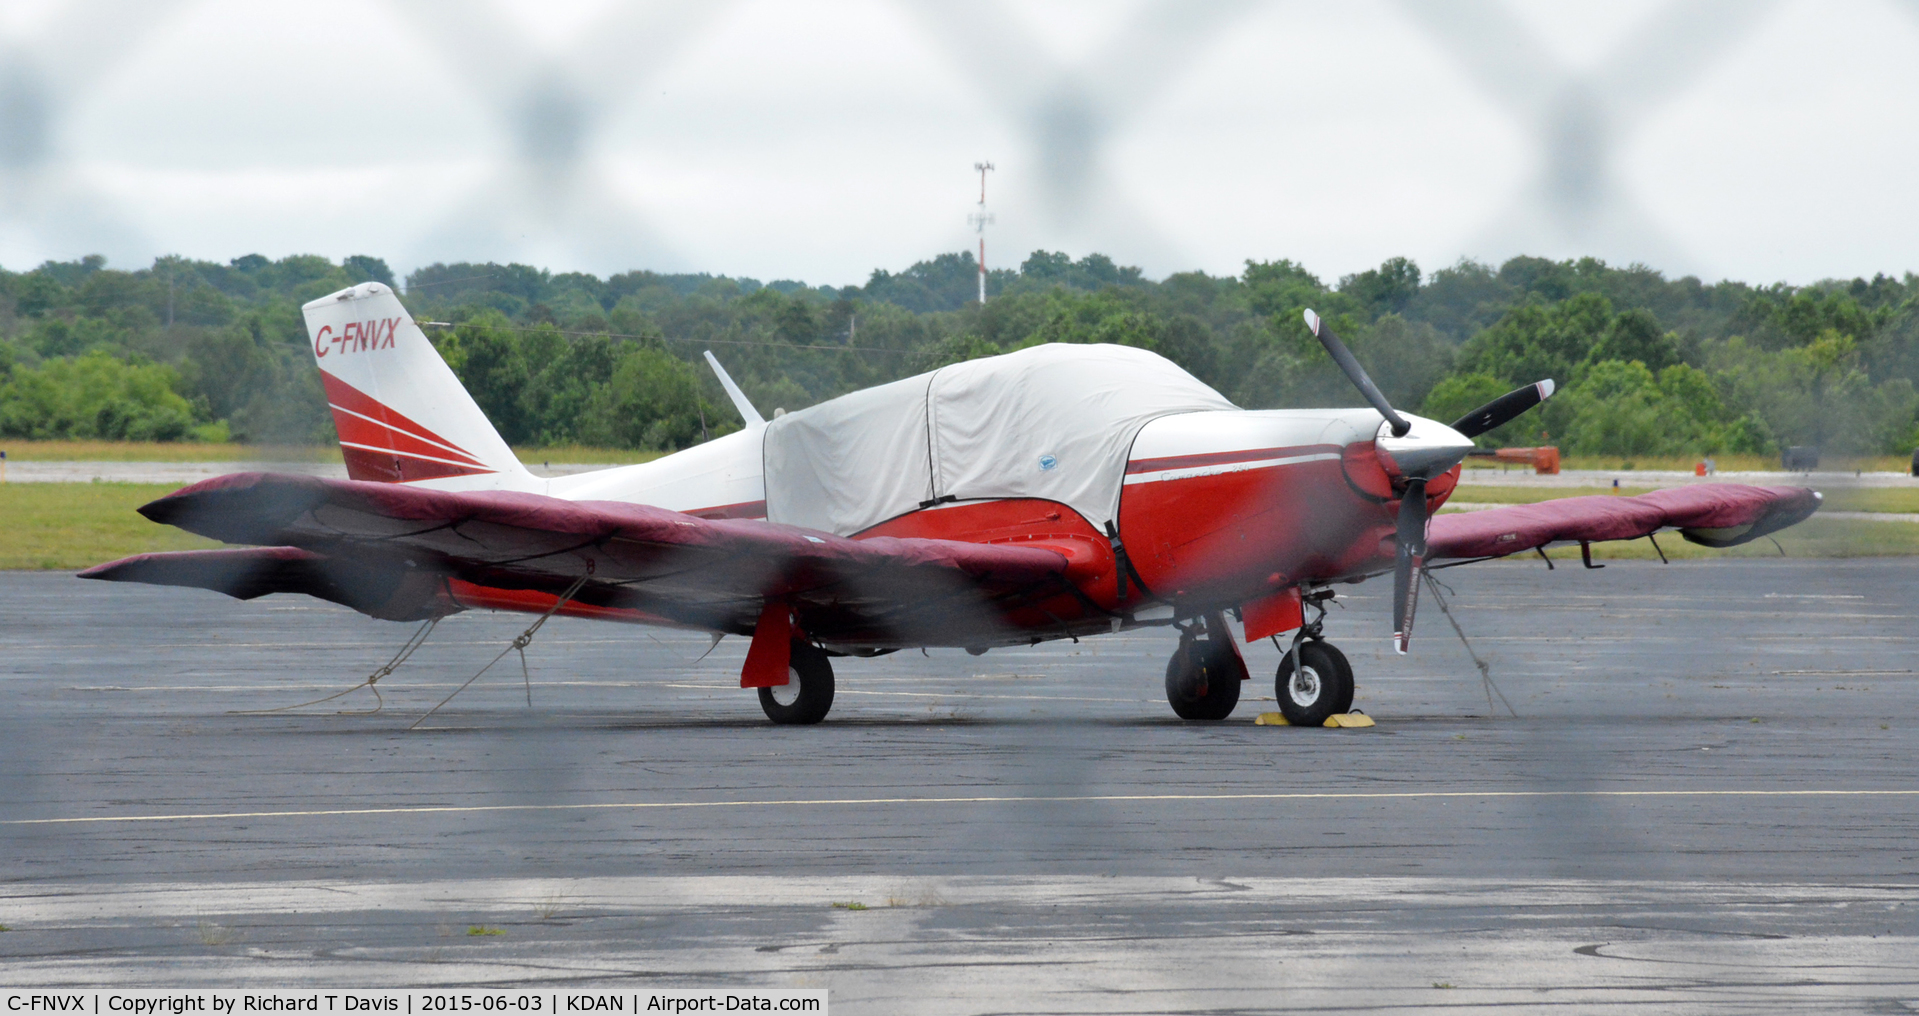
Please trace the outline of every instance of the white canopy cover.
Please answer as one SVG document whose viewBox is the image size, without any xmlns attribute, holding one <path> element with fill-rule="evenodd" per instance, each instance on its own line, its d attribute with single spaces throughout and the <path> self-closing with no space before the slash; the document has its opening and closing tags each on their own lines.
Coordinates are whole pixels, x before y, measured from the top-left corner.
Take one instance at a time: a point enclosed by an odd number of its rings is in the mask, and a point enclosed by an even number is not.
<svg viewBox="0 0 1919 1016">
<path fill-rule="evenodd" d="M 1237 408 L 1221 395 L 1157 353 L 1119 345 L 1046 344 L 999 356 L 969 361 L 835 399 L 770 421 L 764 443 L 767 519 L 849 536 L 937 499 L 1043 498 L 1067 504 L 1099 528 L 1115 518 L 1129 449 L 1139 429 L 1153 418 L 1176 413 Z"/>
</svg>

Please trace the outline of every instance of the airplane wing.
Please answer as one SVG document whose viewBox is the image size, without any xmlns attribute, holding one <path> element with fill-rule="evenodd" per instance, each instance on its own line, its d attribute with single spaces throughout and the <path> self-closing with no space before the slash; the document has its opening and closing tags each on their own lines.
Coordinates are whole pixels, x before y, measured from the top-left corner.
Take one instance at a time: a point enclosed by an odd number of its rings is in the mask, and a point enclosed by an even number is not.
<svg viewBox="0 0 1919 1016">
<path fill-rule="evenodd" d="M 1427 543 L 1429 559 L 1468 559 L 1505 556 L 1558 542 L 1597 542 L 1641 538 L 1672 527 L 1686 540 L 1717 548 L 1742 544 L 1803 521 L 1818 509 L 1823 497 L 1813 489 L 1722 484 L 1699 484 L 1630 496 L 1583 496 L 1477 511 L 1437 515 L 1431 520 Z"/>
<path fill-rule="evenodd" d="M 305 592 L 396 620 L 450 613 L 472 599 L 454 594 L 475 587 L 559 596 L 584 578 L 571 599 L 586 606 L 637 612 L 635 618 L 739 634 L 751 633 L 768 603 L 791 605 L 802 630 L 818 641 L 850 645 L 979 645 L 1006 611 L 1061 589 L 1068 558 L 1050 549 L 926 539 L 877 538 L 857 541 L 790 526 L 751 520 L 707 520 L 664 509 L 618 502 L 565 500 L 516 491 L 445 492 L 394 484 L 243 472 L 204 481 L 140 508 L 147 518 L 229 543 L 256 545 L 245 549 L 142 555 L 88 569 L 82 577 L 212 588 L 242 598 L 278 591 Z"/>
<path fill-rule="evenodd" d="M 81 571 L 83 578 L 210 589 L 244 601 L 277 592 L 301 592 L 342 603 L 354 601 L 357 584 L 350 579 L 339 581 L 327 573 L 325 556 L 293 547 L 254 547 L 213 550 L 143 553 Z"/>
</svg>

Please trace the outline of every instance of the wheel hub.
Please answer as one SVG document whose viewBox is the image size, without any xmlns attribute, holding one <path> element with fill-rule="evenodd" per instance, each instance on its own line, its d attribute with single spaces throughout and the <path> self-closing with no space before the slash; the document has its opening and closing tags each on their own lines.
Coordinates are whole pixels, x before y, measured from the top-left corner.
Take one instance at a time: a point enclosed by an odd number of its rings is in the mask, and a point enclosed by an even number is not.
<svg viewBox="0 0 1919 1016">
<path fill-rule="evenodd" d="M 769 691 L 776 704 L 782 707 L 792 706 L 799 699 L 801 690 L 801 678 L 797 669 L 789 666 L 787 683 L 783 685 L 772 686 Z"/>
<path fill-rule="evenodd" d="M 1316 670 L 1308 666 L 1301 666 L 1294 673 L 1288 685 L 1288 694 L 1295 704 L 1304 707 L 1310 707 L 1318 701 L 1322 688 L 1320 678 Z"/>
</svg>

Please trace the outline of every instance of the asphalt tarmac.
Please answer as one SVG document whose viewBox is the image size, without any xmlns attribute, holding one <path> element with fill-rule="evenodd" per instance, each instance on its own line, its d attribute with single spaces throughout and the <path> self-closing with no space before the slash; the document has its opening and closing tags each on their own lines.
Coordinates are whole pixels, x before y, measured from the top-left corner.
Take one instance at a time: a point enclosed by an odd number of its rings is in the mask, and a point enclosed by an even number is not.
<svg viewBox="0 0 1919 1016">
<path fill-rule="evenodd" d="M 1171 634 L 1155 630 L 971 657 L 953 649 L 838 662 L 839 699 L 824 725 L 774 729 L 736 678 L 745 643 L 667 632 L 556 619 L 528 649 L 529 681 L 512 654 L 414 731 L 408 726 L 500 651 L 529 618 L 475 613 L 452 618 L 372 696 L 366 689 L 307 709 L 260 713 L 347 689 L 388 658 L 413 629 L 288 596 L 239 603 L 211 593 L 77 582 L 62 574 L 0 573 L 0 966 L 0 985 L 541 985 L 829 987 L 837 1013 L 1421 1010 L 1489 1005 L 1732 1013 L 1785 1005 L 1827 1011 L 1919 1012 L 1919 645 L 1910 560 L 1747 560 L 1676 564 L 1617 562 L 1599 571 L 1506 562 L 1445 571 L 1453 614 L 1490 670 L 1489 688 L 1430 596 L 1409 658 L 1391 655 L 1379 582 L 1353 587 L 1327 633 L 1353 659 L 1370 730 L 1260 727 L 1279 650 L 1250 647 L 1255 679 L 1228 723 L 1190 726 L 1172 718 L 1160 687 Z"/>
</svg>

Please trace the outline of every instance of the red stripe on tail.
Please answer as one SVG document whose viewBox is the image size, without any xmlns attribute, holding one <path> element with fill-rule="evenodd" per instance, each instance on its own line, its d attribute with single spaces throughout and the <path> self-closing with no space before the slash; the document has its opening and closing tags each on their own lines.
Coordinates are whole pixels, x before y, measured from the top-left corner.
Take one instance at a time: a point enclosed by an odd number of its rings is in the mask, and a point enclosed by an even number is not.
<svg viewBox="0 0 1919 1016">
<path fill-rule="evenodd" d="M 397 483 L 457 476 L 489 474 L 496 470 L 468 467 L 393 453 L 342 446 L 342 452 L 350 479 Z"/>
<path fill-rule="evenodd" d="M 384 482 L 400 482 L 497 472 L 455 444 L 326 372 L 320 372 L 342 445 L 343 456 L 351 479 Z"/>
<path fill-rule="evenodd" d="M 331 408 L 366 417 L 384 427 L 438 446 L 431 454 L 435 457 L 461 459 L 472 465 L 485 468 L 483 464 L 459 446 L 362 392 L 327 372 L 320 371 Z M 335 412 L 337 422 L 341 415 Z M 377 443 L 360 441 L 355 443 Z"/>
</svg>

